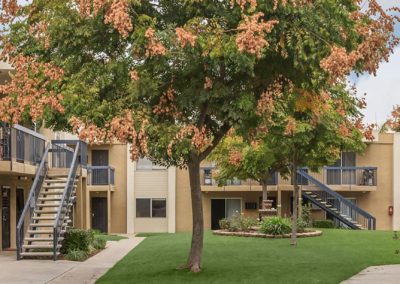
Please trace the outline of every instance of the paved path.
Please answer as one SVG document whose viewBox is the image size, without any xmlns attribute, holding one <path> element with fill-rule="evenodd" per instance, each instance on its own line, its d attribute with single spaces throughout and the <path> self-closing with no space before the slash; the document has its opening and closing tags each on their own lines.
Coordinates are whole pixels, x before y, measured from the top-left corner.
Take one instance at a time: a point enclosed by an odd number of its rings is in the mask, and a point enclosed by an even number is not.
<svg viewBox="0 0 400 284">
<path fill-rule="evenodd" d="M 356 275 L 345 281 L 341 284 L 400 284 L 400 265 L 384 265 L 382 266 L 372 266 L 365 269 Z"/>
<path fill-rule="evenodd" d="M 23 260 L 19 262 L 15 260 L 15 252 L 4 252 L 0 253 L 0 283 L 15 284 L 25 283 L 40 284 L 48 283 L 57 284 L 63 283 L 74 284 L 93 283 L 118 261 L 123 258 L 126 254 L 139 244 L 144 238 L 135 237 L 129 236 L 128 239 L 124 239 L 117 242 L 108 242 L 106 249 L 84 262 L 73 262 L 64 260 L 60 260 L 55 262 L 51 260 Z"/>
</svg>

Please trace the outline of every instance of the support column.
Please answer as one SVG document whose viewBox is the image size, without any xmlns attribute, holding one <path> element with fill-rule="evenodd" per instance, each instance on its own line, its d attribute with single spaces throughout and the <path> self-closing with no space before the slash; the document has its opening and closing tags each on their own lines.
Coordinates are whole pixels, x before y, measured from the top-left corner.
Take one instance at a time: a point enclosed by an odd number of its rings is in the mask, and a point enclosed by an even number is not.
<svg viewBox="0 0 400 284">
<path fill-rule="evenodd" d="M 85 219 L 86 217 L 85 227 L 86 229 L 90 229 L 91 227 L 91 207 L 90 196 L 90 192 L 87 188 L 86 190 L 86 210 Z"/>
<path fill-rule="evenodd" d="M 111 189 L 107 190 L 107 213 L 108 229 L 108 233 L 111 233 L 111 190 L 109 190 Z"/>
<path fill-rule="evenodd" d="M 279 185 L 277 185 L 277 215 L 281 217 L 282 217 L 282 193 Z"/>
<path fill-rule="evenodd" d="M 135 172 L 136 174 L 135 162 L 131 162 L 129 150 L 130 148 L 130 144 L 128 144 L 127 147 L 127 196 L 126 200 L 127 204 L 126 216 L 127 222 L 127 227 L 126 229 L 128 234 L 133 234 L 134 232 L 135 209 Z"/>
<path fill-rule="evenodd" d="M 393 209 L 392 230 L 400 230 L 400 133 L 394 133 L 393 142 L 393 171 L 392 176 L 393 174 Z M 378 183 L 380 178 L 377 178 Z M 378 173 L 379 175 L 379 168 Z"/>
<path fill-rule="evenodd" d="M 168 233 L 175 233 L 176 231 L 176 169 L 175 167 L 171 167 L 169 168 L 168 169 L 168 183 L 167 204 L 167 208 L 168 228 Z"/>
</svg>

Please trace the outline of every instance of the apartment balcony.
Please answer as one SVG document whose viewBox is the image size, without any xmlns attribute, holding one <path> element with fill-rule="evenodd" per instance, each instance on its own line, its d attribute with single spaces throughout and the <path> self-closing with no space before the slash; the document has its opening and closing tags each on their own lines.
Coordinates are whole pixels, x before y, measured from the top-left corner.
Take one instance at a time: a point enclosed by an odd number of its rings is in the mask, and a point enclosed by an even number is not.
<svg viewBox="0 0 400 284">
<path fill-rule="evenodd" d="M 3 123 L 0 126 L 0 173 L 8 173 L 26 175 L 35 175 L 36 167 L 39 163 L 45 149 L 46 141 L 45 137 L 27 128 L 17 125 L 11 127 Z"/>
<path fill-rule="evenodd" d="M 88 171 L 87 182 L 88 189 L 92 191 L 114 191 L 115 189 L 115 168 L 111 166 L 88 166 L 87 171 Z"/>
<path fill-rule="evenodd" d="M 333 190 L 338 191 L 358 191 L 362 192 L 377 191 L 377 183 L 378 171 L 377 167 L 324 167 L 318 172 L 310 172 L 309 174 L 316 179 L 328 186 Z M 222 186 L 218 186 L 212 175 L 212 167 L 201 169 L 202 191 L 212 192 L 231 191 L 262 191 L 261 185 L 257 182 L 253 180 L 238 180 L 236 179 L 228 181 Z M 275 191 L 278 189 L 285 191 L 289 191 L 293 190 L 293 182 L 291 178 L 285 178 L 274 172 L 271 176 L 268 186 L 268 191 Z M 307 180 L 303 179 L 298 174 L 297 179 L 297 183 L 305 190 L 315 190 L 312 185 L 309 185 Z"/>
</svg>

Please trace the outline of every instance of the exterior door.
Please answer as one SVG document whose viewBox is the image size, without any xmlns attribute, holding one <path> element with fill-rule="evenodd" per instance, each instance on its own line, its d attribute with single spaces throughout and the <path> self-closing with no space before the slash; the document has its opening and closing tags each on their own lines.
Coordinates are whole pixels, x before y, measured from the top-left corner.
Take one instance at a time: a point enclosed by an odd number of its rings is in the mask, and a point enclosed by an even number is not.
<svg viewBox="0 0 400 284">
<path fill-rule="evenodd" d="M 92 165 L 95 166 L 108 166 L 109 164 L 109 154 L 108 150 L 92 150 Z M 106 168 L 102 169 L 93 169 L 92 175 L 93 175 L 92 179 L 92 183 L 95 185 L 105 185 L 109 184 L 108 177 L 108 170 L 109 169 Z"/>
<path fill-rule="evenodd" d="M 216 230 L 220 228 L 219 225 L 219 220 L 225 218 L 225 199 L 212 199 L 211 202 L 211 228 L 212 230 Z"/>
<path fill-rule="evenodd" d="M 241 200 L 239 199 L 211 199 L 211 227 L 214 231 L 215 230 L 219 229 L 219 220 L 226 218 L 232 218 L 235 213 L 241 213 Z"/>
<path fill-rule="evenodd" d="M 21 188 L 17 188 L 16 193 L 16 223 L 18 224 L 20 218 L 23 210 L 24 208 L 24 190 Z"/>
<path fill-rule="evenodd" d="M 2 188 L 1 192 L 2 204 L 2 249 L 5 249 L 10 248 L 11 244 L 10 239 L 10 189 L 8 188 Z"/>
<path fill-rule="evenodd" d="M 92 197 L 91 201 L 92 217 L 92 229 L 96 229 L 104 233 L 108 233 L 108 221 L 107 202 L 107 198 L 103 197 Z"/>
</svg>

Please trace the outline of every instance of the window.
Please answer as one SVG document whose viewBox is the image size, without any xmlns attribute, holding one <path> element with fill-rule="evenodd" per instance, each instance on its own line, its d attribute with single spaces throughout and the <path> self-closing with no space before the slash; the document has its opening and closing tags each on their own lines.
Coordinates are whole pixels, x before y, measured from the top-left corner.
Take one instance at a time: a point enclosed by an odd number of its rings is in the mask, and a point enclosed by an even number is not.
<svg viewBox="0 0 400 284">
<path fill-rule="evenodd" d="M 166 169 L 166 167 L 157 165 L 153 163 L 147 158 L 140 158 L 137 163 L 137 167 L 136 165 L 137 170 L 162 170 Z"/>
<path fill-rule="evenodd" d="M 152 217 L 155 218 L 165 218 L 166 216 L 166 200 L 164 199 L 152 199 Z"/>
<path fill-rule="evenodd" d="M 166 218 L 166 199 L 157 199 L 143 198 L 140 198 L 136 199 L 136 217 L 139 218 Z"/>
<path fill-rule="evenodd" d="M 215 185 L 215 181 L 212 177 L 212 169 L 204 169 L 204 185 Z"/>
<path fill-rule="evenodd" d="M 150 199 L 136 199 L 136 217 L 139 218 L 147 218 L 151 217 L 150 210 L 151 206 Z"/>
</svg>

